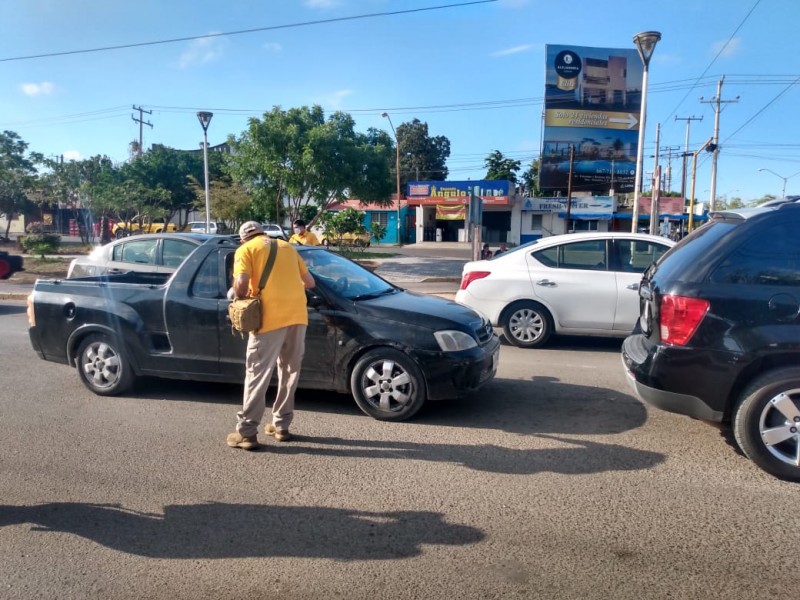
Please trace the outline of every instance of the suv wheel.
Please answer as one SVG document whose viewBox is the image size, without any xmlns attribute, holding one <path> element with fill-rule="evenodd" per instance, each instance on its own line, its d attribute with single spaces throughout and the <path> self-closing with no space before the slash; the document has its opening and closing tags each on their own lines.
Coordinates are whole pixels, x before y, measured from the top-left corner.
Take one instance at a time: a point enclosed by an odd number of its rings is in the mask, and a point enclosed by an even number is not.
<svg viewBox="0 0 800 600">
<path fill-rule="evenodd" d="M 743 391 L 733 416 L 733 432 L 738 445 L 749 458 L 765 471 L 779 478 L 792 481 L 800 481 L 800 367 L 786 367 L 767 372 L 756 379 Z"/>
</svg>

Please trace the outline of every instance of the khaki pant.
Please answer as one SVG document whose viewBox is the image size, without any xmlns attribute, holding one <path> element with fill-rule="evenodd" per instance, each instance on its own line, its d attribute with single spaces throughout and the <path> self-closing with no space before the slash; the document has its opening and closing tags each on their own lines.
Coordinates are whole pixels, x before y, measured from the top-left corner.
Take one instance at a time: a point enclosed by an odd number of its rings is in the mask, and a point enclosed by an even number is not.
<svg viewBox="0 0 800 600">
<path fill-rule="evenodd" d="M 293 418 L 295 392 L 298 384 L 305 343 L 306 325 L 294 325 L 260 334 L 250 333 L 246 353 L 246 373 L 244 385 L 243 410 L 237 414 L 238 420 L 236 430 L 244 437 L 256 435 L 258 426 L 266 409 L 266 395 L 274 369 L 277 363 L 278 384 L 277 395 L 272 408 L 272 423 L 278 430 L 288 430 Z"/>
</svg>

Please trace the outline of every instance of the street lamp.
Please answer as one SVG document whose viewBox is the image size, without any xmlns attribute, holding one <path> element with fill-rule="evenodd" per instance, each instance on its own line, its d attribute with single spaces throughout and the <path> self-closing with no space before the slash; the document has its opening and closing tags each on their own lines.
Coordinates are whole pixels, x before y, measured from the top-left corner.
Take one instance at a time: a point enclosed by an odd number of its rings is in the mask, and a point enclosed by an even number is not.
<svg viewBox="0 0 800 600">
<path fill-rule="evenodd" d="M 635 179 L 634 196 L 634 203 L 632 217 L 632 232 L 636 233 L 638 226 L 640 189 L 642 178 L 644 142 L 646 119 L 646 106 L 649 63 L 657 43 L 661 38 L 661 33 L 656 31 L 647 31 L 636 34 L 633 38 L 644 67 L 643 72 L 640 111 L 638 145 Z"/>
<path fill-rule="evenodd" d="M 394 134 L 396 145 L 396 184 L 397 206 L 397 239 L 398 245 L 402 245 L 401 238 L 401 226 L 400 203 L 400 158 L 399 141 L 391 119 L 387 112 L 383 112 L 382 117 L 387 118 Z"/>
<path fill-rule="evenodd" d="M 799 172 L 787 177 L 784 177 L 773 171 L 769 169 L 765 168 L 759 168 L 758 171 L 760 172 L 765 171 L 770 173 L 780 178 L 783 182 L 782 192 L 781 199 L 786 197 L 785 193 L 787 180 L 800 174 Z"/>
<path fill-rule="evenodd" d="M 202 111 L 197 113 L 198 119 L 203 129 L 204 141 L 203 140 L 204 163 L 205 195 L 205 232 L 210 234 L 210 195 L 209 184 L 208 153 L 207 130 L 213 115 L 211 112 Z"/>
</svg>

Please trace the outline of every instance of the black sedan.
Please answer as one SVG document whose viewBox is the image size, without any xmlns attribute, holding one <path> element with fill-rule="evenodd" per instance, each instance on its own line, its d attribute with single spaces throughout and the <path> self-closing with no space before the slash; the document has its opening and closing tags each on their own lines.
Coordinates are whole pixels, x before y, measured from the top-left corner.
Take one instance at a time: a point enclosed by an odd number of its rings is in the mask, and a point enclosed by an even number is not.
<svg viewBox="0 0 800 600">
<path fill-rule="evenodd" d="M 131 272 L 123 275 L 69 279 L 60 282 L 38 281 L 30 300 L 30 336 L 33 347 L 42 359 L 75 365 L 82 383 L 99 395 L 115 395 L 127 392 L 138 375 L 202 381 L 243 382 L 246 339 L 231 332 L 226 292 L 232 281 L 233 259 L 238 242 L 227 236 L 212 236 L 187 257 L 173 274 Z M 350 393 L 363 412 L 379 420 L 398 421 L 412 417 L 427 400 L 453 399 L 481 386 L 495 376 L 500 343 L 489 322 L 473 310 L 438 297 L 413 293 L 392 285 L 359 264 L 321 247 L 297 246 L 318 285 L 307 292 L 308 322 L 305 353 L 299 387 Z"/>
<path fill-rule="evenodd" d="M 15 273 L 23 270 L 23 258 L 18 255 L 12 255 L 5 251 L 0 251 L 0 279 L 4 280 L 10 278 Z"/>
</svg>

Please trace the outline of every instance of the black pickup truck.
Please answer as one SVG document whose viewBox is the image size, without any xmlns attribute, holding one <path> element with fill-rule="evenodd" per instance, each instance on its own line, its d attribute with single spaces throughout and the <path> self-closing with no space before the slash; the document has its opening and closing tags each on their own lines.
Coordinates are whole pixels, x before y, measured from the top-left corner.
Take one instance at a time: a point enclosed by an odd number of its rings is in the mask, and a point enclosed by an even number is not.
<svg viewBox="0 0 800 600">
<path fill-rule="evenodd" d="M 81 382 L 98 395 L 116 395 L 128 392 L 137 376 L 243 383 L 246 340 L 232 332 L 227 313 L 227 290 L 232 280 L 233 255 L 239 243 L 230 237 L 213 236 L 189 255 L 174 274 L 136 273 L 62 280 L 38 280 L 28 301 L 29 337 L 39 358 L 75 366 Z M 389 283 L 362 266 L 320 247 L 297 247 L 316 280 L 317 287 L 307 292 L 309 322 L 300 387 L 351 393 L 360 408 L 375 419 L 397 421 L 412 417 L 426 401 L 458 397 L 492 379 L 497 369 L 499 341 L 488 321 L 470 309 L 437 297 L 413 293 Z"/>
</svg>

